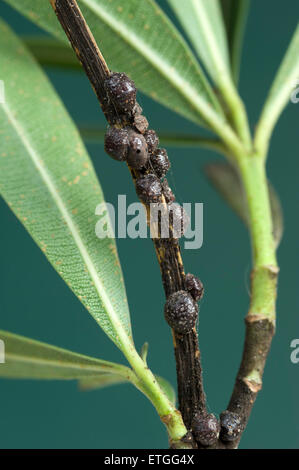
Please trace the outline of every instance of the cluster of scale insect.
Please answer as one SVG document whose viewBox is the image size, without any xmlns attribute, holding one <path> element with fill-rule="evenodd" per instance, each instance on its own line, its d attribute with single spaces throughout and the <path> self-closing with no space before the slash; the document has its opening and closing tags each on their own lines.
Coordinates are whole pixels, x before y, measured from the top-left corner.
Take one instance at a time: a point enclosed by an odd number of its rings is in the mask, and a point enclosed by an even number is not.
<svg viewBox="0 0 299 470">
<path fill-rule="evenodd" d="M 146 204 L 156 204 L 162 201 L 163 196 L 169 208 L 169 222 L 181 229 L 173 231 L 174 238 L 179 238 L 184 235 L 189 222 L 185 211 L 178 203 L 174 204 L 175 197 L 169 186 L 165 177 L 170 167 L 170 163 L 166 149 L 159 147 L 159 139 L 155 131 L 148 128 L 149 124 L 146 117 L 142 115 L 143 110 L 136 100 L 136 88 L 134 82 L 123 73 L 112 73 L 105 82 L 105 87 L 109 101 L 112 103 L 120 119 L 119 123 L 109 127 L 105 137 L 105 152 L 117 161 L 126 161 L 130 168 L 139 172 L 136 182 L 136 191 L 140 200 Z"/>
<path fill-rule="evenodd" d="M 142 113 L 142 109 L 136 100 L 136 88 L 134 82 L 127 77 L 124 73 L 112 73 L 105 82 L 105 88 L 109 99 L 112 103 L 118 115 L 123 118 L 119 122 L 125 122 L 130 124 L 124 126 L 120 124 L 109 127 L 106 133 L 105 140 L 105 147 L 106 153 L 114 159 L 127 162 L 130 168 L 145 173 L 139 177 L 145 179 L 139 182 L 137 178 L 136 186 L 137 192 L 142 201 L 146 203 L 153 203 L 160 202 L 162 198 L 163 190 L 161 183 L 170 167 L 170 164 L 166 150 L 159 147 L 159 138 L 154 130 L 148 129 L 149 125 L 147 119 Z"/>
<path fill-rule="evenodd" d="M 130 168 L 139 172 L 135 184 L 138 197 L 146 204 L 155 204 L 161 202 L 163 195 L 169 209 L 169 216 L 173 226 L 181 226 L 179 237 L 184 234 L 187 224 L 187 216 L 184 210 L 180 205 L 175 203 L 175 197 L 165 177 L 170 167 L 170 164 L 166 149 L 159 147 L 159 138 L 154 130 L 148 129 L 149 125 L 141 107 L 136 100 L 137 91 L 134 82 L 123 73 L 112 73 L 105 82 L 105 87 L 109 101 L 111 101 L 120 119 L 120 124 L 108 127 L 105 138 L 105 152 L 117 161 L 126 161 Z M 185 290 L 175 292 L 168 297 L 165 306 L 165 317 L 170 326 L 177 332 L 181 334 L 188 334 L 195 326 L 198 314 L 198 306 L 196 302 L 202 298 L 203 288 L 201 281 L 189 273 L 185 280 Z"/>
</svg>

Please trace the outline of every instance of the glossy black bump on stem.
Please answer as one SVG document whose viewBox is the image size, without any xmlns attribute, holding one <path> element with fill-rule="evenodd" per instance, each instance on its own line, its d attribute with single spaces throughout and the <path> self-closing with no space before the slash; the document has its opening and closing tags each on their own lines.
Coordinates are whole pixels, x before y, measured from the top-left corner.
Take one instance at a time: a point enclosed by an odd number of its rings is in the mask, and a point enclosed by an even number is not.
<svg viewBox="0 0 299 470">
<path fill-rule="evenodd" d="M 136 95 L 137 91 L 134 83 L 126 74 L 122 73 L 112 73 L 105 81 L 104 85 L 108 95 L 111 100 L 118 111 L 123 114 L 129 113 L 133 112 L 136 102 Z"/>
<path fill-rule="evenodd" d="M 168 184 L 168 182 L 165 178 L 162 183 L 162 187 L 164 196 L 167 203 L 171 203 L 175 201 L 175 196 L 172 191 Z"/>
<path fill-rule="evenodd" d="M 128 136 L 128 147 L 127 162 L 129 166 L 135 169 L 140 169 L 144 167 L 148 161 L 149 157 L 147 146 L 146 142 L 142 134 L 136 132 L 130 129 Z"/>
<path fill-rule="evenodd" d="M 167 300 L 165 306 L 164 310 L 165 318 L 170 327 L 176 332 L 180 334 L 186 334 L 190 332 L 195 326 L 198 314 L 198 307 L 193 299 L 190 294 L 185 291 L 179 291 L 170 295 Z"/>
<path fill-rule="evenodd" d="M 134 125 L 137 130 L 141 133 L 144 134 L 148 128 L 149 124 L 148 121 L 145 116 L 137 114 L 134 118 Z"/>
<path fill-rule="evenodd" d="M 170 167 L 170 161 L 169 161 L 166 149 L 159 148 L 155 150 L 155 151 L 151 156 L 151 163 L 156 173 L 159 178 L 163 178 L 166 174 L 168 171 Z"/>
<path fill-rule="evenodd" d="M 206 414 L 196 413 L 193 418 L 192 423 L 192 431 L 196 441 L 200 443 L 200 444 L 205 447 L 214 445 L 218 439 L 220 430 L 220 426 L 218 421 L 216 417 L 212 414 Z"/>
<path fill-rule="evenodd" d="M 147 130 L 144 135 L 146 141 L 148 146 L 148 149 L 149 153 L 152 153 L 158 148 L 159 144 L 159 139 L 155 131 L 153 130 Z"/>
<path fill-rule="evenodd" d="M 105 145 L 104 143 L 106 153 L 114 159 L 120 161 L 124 161 L 127 157 L 129 141 L 128 135 L 128 131 L 126 128 L 120 129 L 112 126 L 108 128 L 105 137 Z"/>
<path fill-rule="evenodd" d="M 221 424 L 220 436 L 221 440 L 225 442 L 232 442 L 238 439 L 243 430 L 242 427 L 241 420 L 238 414 L 227 410 L 222 412 L 220 416 L 220 426 Z"/>
<path fill-rule="evenodd" d="M 177 203 L 171 203 L 168 205 L 169 217 L 169 222 L 171 226 L 172 224 L 173 230 L 173 238 L 179 238 L 183 236 L 186 231 L 190 221 L 189 217 L 184 208 Z"/>
<path fill-rule="evenodd" d="M 202 283 L 201 280 L 192 274 L 188 273 L 185 278 L 185 283 L 187 291 L 189 291 L 192 296 L 194 300 L 199 301 L 203 296 L 204 292 L 204 288 Z"/>
<path fill-rule="evenodd" d="M 161 201 L 162 191 L 162 187 L 160 182 L 156 175 L 152 174 L 148 174 L 137 179 L 136 184 L 136 190 L 137 194 L 142 201 L 147 204 L 152 203 L 156 203 Z"/>
</svg>

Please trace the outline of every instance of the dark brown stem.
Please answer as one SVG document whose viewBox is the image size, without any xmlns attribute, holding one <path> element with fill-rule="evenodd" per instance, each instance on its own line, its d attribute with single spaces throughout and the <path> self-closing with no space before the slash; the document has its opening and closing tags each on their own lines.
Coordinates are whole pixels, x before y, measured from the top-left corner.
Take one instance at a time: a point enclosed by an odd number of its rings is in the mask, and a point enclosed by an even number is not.
<svg viewBox="0 0 299 470">
<path fill-rule="evenodd" d="M 103 111 L 109 124 L 131 125 L 130 116 L 119 116 L 114 105 L 108 98 L 103 82 L 109 77 L 110 71 L 75 0 L 49 0 L 66 34 L 90 81 L 100 103 Z M 195 329 L 190 333 L 182 335 L 173 332 L 177 370 L 179 405 L 180 410 L 187 429 L 190 429 L 192 417 L 195 411 L 205 411 L 205 396 L 202 385 L 202 377 L 197 334 Z M 153 240 L 160 267 L 166 297 L 179 290 L 185 289 L 185 276 L 178 239 L 173 238 L 155 238 Z M 130 168 L 131 173 L 134 181 L 142 174 L 154 171 L 149 165 L 141 172 Z"/>
<path fill-rule="evenodd" d="M 181 335 L 172 330 L 176 361 L 178 389 L 179 407 L 186 427 L 190 430 L 193 414 L 197 411 L 205 411 L 206 407 L 206 400 L 202 382 L 202 375 L 200 355 L 197 333 L 195 329 L 187 334 Z M 160 266 L 163 283 L 166 297 L 177 291 L 185 289 L 185 275 L 178 240 L 174 239 L 154 239 L 155 247 Z"/>
<path fill-rule="evenodd" d="M 266 315 L 260 312 L 256 300 L 256 296 L 255 292 L 256 286 L 261 284 L 261 278 L 262 276 L 265 288 L 271 292 L 276 292 L 278 273 L 278 268 L 269 266 L 266 266 L 252 272 L 251 299 L 251 303 L 249 312 L 245 320 L 246 324 L 245 343 L 240 367 L 236 379 L 231 398 L 226 411 L 222 414 L 221 421 L 224 423 L 220 437 L 228 448 L 237 448 L 241 438 L 242 434 L 245 429 L 253 406 L 257 396 L 262 387 L 262 382 L 263 374 L 268 354 L 270 349 L 273 336 L 275 332 L 275 294 L 270 304 L 268 314 Z M 229 420 L 236 426 L 235 432 L 227 433 Z"/>
<path fill-rule="evenodd" d="M 274 333 L 275 329 L 273 323 L 266 319 L 253 318 L 250 316 L 246 318 L 246 331 L 243 355 L 240 367 L 236 380 L 233 392 L 227 410 L 238 415 L 240 419 L 240 433 L 237 439 L 227 446 L 230 447 L 237 447 L 241 438 L 242 433 L 246 427 L 251 411 L 259 391 L 261 390 L 262 385 L 259 379 L 255 379 L 255 377 L 249 378 L 252 371 L 258 371 L 259 376 L 262 376 Z"/>
</svg>

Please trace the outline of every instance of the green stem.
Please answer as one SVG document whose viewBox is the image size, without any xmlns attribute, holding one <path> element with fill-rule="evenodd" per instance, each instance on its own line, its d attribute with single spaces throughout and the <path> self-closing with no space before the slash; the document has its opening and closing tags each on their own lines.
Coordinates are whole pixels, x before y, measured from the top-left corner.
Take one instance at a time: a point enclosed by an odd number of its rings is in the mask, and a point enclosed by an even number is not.
<svg viewBox="0 0 299 470">
<path fill-rule="evenodd" d="M 276 289 L 278 270 L 276 259 L 275 246 L 272 231 L 272 220 L 269 195 L 264 158 L 256 154 L 238 158 L 239 168 L 243 182 L 248 203 L 250 222 L 250 228 L 253 258 L 250 310 L 246 318 L 246 330 L 243 354 L 232 395 L 226 412 L 237 414 L 240 424 L 235 440 L 226 444 L 228 448 L 236 448 L 246 427 L 252 408 L 258 393 L 262 386 L 263 372 L 275 330 L 275 311 Z"/>
<path fill-rule="evenodd" d="M 250 228 L 253 253 L 253 260 L 255 269 L 265 266 L 277 266 L 276 262 L 275 245 L 272 233 L 272 219 L 269 195 L 265 164 L 265 159 L 258 155 L 254 155 L 239 159 L 239 167 L 244 185 L 248 203 L 250 220 Z"/>
<path fill-rule="evenodd" d="M 260 391 L 265 363 L 275 329 L 276 311 L 277 279 L 279 270 L 277 265 L 275 244 L 273 236 L 272 217 L 264 156 L 255 155 L 251 158 L 244 159 L 240 167 L 247 196 L 250 218 L 250 226 L 253 256 L 253 267 L 251 281 L 251 296 L 250 307 L 247 317 L 247 333 L 255 338 L 247 354 L 247 358 L 243 356 L 246 373 L 242 378 L 252 390 Z M 255 331 L 253 336 L 252 331 L 260 329 L 262 324 L 264 329 L 263 335 L 260 339 Z M 259 351 L 263 351 L 262 355 Z"/>
<path fill-rule="evenodd" d="M 278 271 L 275 242 L 273 236 L 273 226 L 269 194 L 265 164 L 265 159 L 259 155 L 240 159 L 239 166 L 247 198 L 249 210 L 251 239 L 253 256 L 253 263 L 250 314 L 259 316 L 275 322 L 275 307 L 277 275 Z"/>
<path fill-rule="evenodd" d="M 166 425 L 170 440 L 175 442 L 180 441 L 187 434 L 187 430 L 184 424 L 180 413 L 169 400 L 162 390 L 153 374 L 146 364 L 138 354 L 133 344 L 127 341 L 122 348 L 123 352 L 133 369 L 136 375 L 136 380 L 132 375 L 130 379 L 136 387 L 145 394 L 155 407 L 162 421 Z M 190 448 L 190 444 L 186 444 L 186 448 Z"/>
<path fill-rule="evenodd" d="M 237 133 L 244 145 L 246 151 L 251 151 L 252 142 L 248 120 L 244 105 L 230 77 L 225 75 L 219 81 L 218 86 L 223 98 L 227 105 L 231 116 L 231 120 L 234 126 Z"/>
</svg>

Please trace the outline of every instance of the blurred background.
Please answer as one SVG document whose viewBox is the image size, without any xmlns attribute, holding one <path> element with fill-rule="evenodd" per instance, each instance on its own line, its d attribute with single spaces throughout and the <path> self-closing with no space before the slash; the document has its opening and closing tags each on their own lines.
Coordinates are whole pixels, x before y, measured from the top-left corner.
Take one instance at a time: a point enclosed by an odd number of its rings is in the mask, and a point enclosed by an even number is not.
<svg viewBox="0 0 299 470">
<path fill-rule="evenodd" d="M 211 152 L 198 149 L 170 148 L 169 153 L 172 165 L 168 180 L 177 195 L 178 202 L 204 202 L 204 243 L 201 249 L 183 251 L 186 270 L 200 276 L 205 286 L 205 295 L 201 304 L 199 330 L 206 392 L 210 411 L 220 413 L 227 405 L 239 364 L 244 336 L 244 317 L 247 311 L 249 298 L 250 249 L 247 231 L 206 180 L 203 170 L 205 163 L 223 158 Z M 150 403 L 129 384 L 90 392 L 80 392 L 74 382 L 0 381 L 1 420 L 0 425 L 0 448 L 168 448 L 165 430 Z M 285 220 L 285 234 L 278 253 L 280 269 L 277 330 L 265 372 L 263 389 L 258 398 L 240 448 L 299 448 L 299 364 L 291 364 L 291 340 L 299 338 L 298 263 L 298 234 L 299 104 L 290 104 L 280 120 L 272 140 L 268 165 L 269 177 L 281 197 Z M 122 356 L 56 273 L 4 202 L 0 199 L 0 277 L 1 285 L 0 308 L 0 328 L 103 359 L 123 362 Z M 164 299 L 159 270 L 151 240 L 124 240 L 117 241 L 129 301 L 136 345 L 140 348 L 145 341 L 149 342 L 149 364 L 153 371 L 165 377 L 175 386 L 176 377 L 171 336 L 162 314 Z M 256 123 L 268 89 L 288 44 L 299 17 L 299 4 L 293 0 L 282 2 L 278 0 L 253 0 L 246 33 L 240 84 L 242 96 L 247 106 L 252 127 Z M 47 73 L 76 123 L 104 128 L 106 124 L 90 86 L 82 73 L 46 69 Z M 127 194 L 128 204 L 137 200 L 127 169 L 105 155 L 102 143 L 87 145 L 108 202 L 116 203 L 118 194 Z M 138 97 L 152 128 L 162 132 L 198 133 L 197 127 L 142 95 Z M 1 1 L 0 14 L 18 34 L 39 34 L 39 30 Z M 161 5 L 167 9 L 165 1 L 159 1 Z"/>
</svg>

